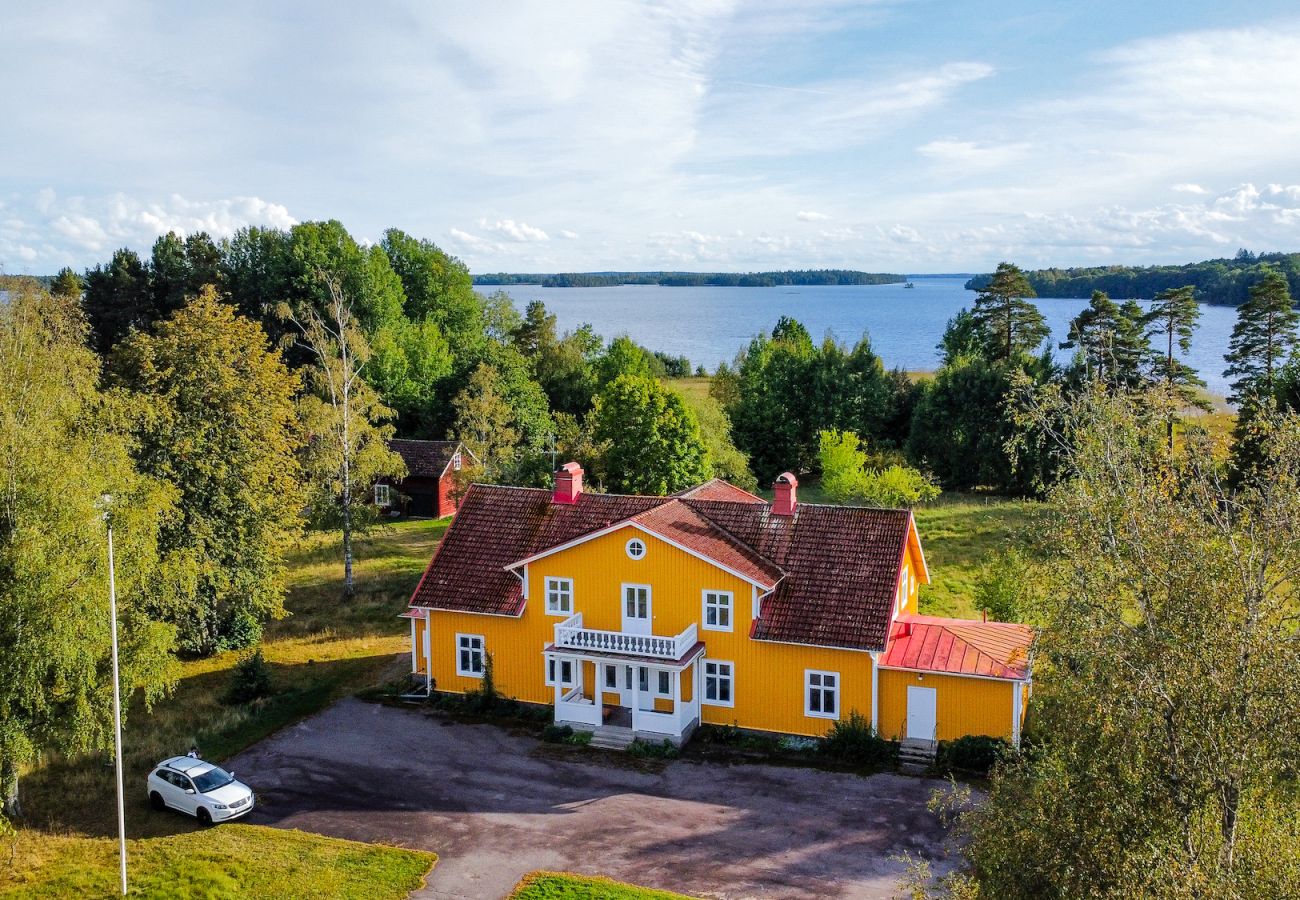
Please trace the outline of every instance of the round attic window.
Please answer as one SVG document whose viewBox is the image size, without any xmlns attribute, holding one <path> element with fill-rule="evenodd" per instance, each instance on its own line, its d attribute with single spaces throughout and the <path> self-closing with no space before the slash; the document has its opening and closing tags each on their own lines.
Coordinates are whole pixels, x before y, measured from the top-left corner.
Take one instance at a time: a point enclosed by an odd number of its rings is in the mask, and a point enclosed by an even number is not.
<svg viewBox="0 0 1300 900">
<path fill-rule="evenodd" d="M 627 542 L 626 547 L 627 554 L 631 559 L 636 560 L 642 559 L 645 555 L 646 551 L 646 545 L 640 538 L 633 538 Z"/>
</svg>

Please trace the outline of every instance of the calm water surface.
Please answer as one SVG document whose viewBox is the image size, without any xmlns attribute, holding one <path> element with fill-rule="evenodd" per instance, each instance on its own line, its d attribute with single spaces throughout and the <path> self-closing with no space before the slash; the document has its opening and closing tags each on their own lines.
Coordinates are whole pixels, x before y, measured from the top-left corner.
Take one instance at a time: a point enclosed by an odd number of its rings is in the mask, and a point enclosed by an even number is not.
<svg viewBox="0 0 1300 900">
<path fill-rule="evenodd" d="M 674 355 L 682 355 L 712 371 L 719 362 L 728 361 L 758 332 L 769 332 L 781 314 L 801 320 L 816 340 L 828 332 L 851 345 L 865 332 L 888 368 L 900 366 L 908 370 L 933 370 L 940 364 L 936 346 L 950 318 L 973 302 L 974 293 L 963 288 L 965 278 L 913 278 L 914 290 L 901 285 L 772 287 L 670 287 L 639 285 L 593 288 L 543 288 L 538 285 L 512 285 L 505 288 L 520 308 L 533 299 L 542 299 L 565 331 L 589 322 L 606 339 L 625 333 L 644 346 Z M 1214 393 L 1225 396 L 1230 390 L 1223 376 L 1224 356 L 1236 314 L 1235 308 L 1203 305 L 1201 320 L 1187 362 L 1198 370 Z M 1087 305 L 1087 300 L 1043 298 L 1035 301 L 1051 327 L 1053 345 L 1065 339 L 1069 320 Z M 1071 351 L 1057 351 L 1062 360 L 1068 360 Z"/>
</svg>

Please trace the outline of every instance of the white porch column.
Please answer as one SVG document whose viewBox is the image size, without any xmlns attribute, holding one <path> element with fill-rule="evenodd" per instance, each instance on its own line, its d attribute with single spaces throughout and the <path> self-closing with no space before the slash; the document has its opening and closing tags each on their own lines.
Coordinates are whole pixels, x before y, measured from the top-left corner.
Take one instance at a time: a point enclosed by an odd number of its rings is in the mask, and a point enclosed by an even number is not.
<svg viewBox="0 0 1300 900">
<path fill-rule="evenodd" d="M 553 721 L 560 721 L 560 705 L 564 690 L 559 676 L 561 667 L 559 658 L 555 656 L 555 662 L 556 676 L 553 682 L 554 697 L 553 716 Z M 550 664 L 547 660 L 547 668 L 549 672 Z"/>
<path fill-rule="evenodd" d="M 873 731 L 878 735 L 879 733 L 878 718 L 878 665 L 880 657 L 880 653 L 870 653 L 871 663 L 872 668 L 871 675 L 871 724 Z"/>
<path fill-rule="evenodd" d="M 631 713 L 632 723 L 632 727 L 634 731 L 638 730 L 638 722 L 640 710 L 640 690 L 639 686 L 640 678 L 640 666 L 632 666 L 632 708 Z"/>
<path fill-rule="evenodd" d="M 424 647 L 426 683 L 426 692 L 431 692 L 432 687 L 431 664 L 431 627 L 430 612 L 427 608 L 424 612 Z"/>
<path fill-rule="evenodd" d="M 683 716 L 681 707 L 680 672 L 673 670 L 670 674 L 673 707 L 674 715 L 677 721 L 679 733 L 684 729 Z"/>
</svg>

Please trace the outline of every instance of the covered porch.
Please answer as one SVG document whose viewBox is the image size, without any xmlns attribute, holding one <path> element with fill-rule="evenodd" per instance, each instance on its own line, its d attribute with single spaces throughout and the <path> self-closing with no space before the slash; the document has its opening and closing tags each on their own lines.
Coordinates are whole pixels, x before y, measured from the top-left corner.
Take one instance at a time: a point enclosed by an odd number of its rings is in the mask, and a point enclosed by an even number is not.
<svg viewBox="0 0 1300 900">
<path fill-rule="evenodd" d="M 703 654 L 703 646 L 696 652 L 673 662 L 599 654 L 582 654 L 547 647 L 547 669 L 554 693 L 554 722 L 577 729 L 598 731 L 604 736 L 622 737 L 624 745 L 635 738 L 656 742 L 666 739 L 675 744 L 683 743 L 700 723 L 699 661 Z"/>
</svg>

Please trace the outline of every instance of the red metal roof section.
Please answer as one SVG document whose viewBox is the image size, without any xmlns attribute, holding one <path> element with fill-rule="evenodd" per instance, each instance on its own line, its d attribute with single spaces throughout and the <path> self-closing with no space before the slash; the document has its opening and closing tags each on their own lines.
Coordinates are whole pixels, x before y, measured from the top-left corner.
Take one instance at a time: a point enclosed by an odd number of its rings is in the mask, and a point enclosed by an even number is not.
<svg viewBox="0 0 1300 900">
<path fill-rule="evenodd" d="M 969 675 L 1006 679 L 1026 679 L 1029 674 L 1029 653 L 1035 633 L 1031 627 L 1019 624 L 922 616 L 901 616 L 896 620 L 888 646 L 880 661 L 881 667 L 909 669 L 944 674 Z"/>
<path fill-rule="evenodd" d="M 736 499 L 705 499 L 723 491 L 706 483 L 697 495 L 672 498 L 583 493 L 574 505 L 552 504 L 551 492 L 543 489 L 472 485 L 411 600 L 410 606 L 516 616 L 524 607 L 520 578 L 506 567 L 555 547 L 628 520 L 761 583 L 776 586 L 762 601 L 761 615 L 751 633 L 755 639 L 864 650 L 885 650 L 910 519 L 908 511 L 799 504 L 793 516 L 773 516 L 770 505 L 749 495 Z"/>
</svg>

